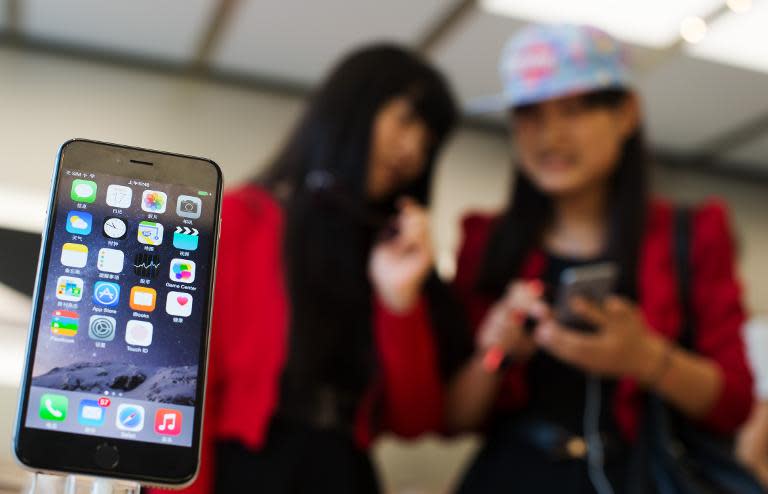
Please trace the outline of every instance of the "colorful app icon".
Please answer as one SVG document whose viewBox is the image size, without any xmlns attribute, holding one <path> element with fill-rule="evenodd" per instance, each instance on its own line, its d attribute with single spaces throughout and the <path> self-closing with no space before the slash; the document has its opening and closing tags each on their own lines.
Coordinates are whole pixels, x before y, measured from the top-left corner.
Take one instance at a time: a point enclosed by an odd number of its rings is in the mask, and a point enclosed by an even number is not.
<svg viewBox="0 0 768 494">
<path fill-rule="evenodd" d="M 182 429 L 182 412 L 175 410 L 162 408 L 157 410 L 155 417 L 155 422 L 154 429 L 157 434 L 161 435 L 176 436 L 180 434 Z"/>
<path fill-rule="evenodd" d="M 63 310 L 54 311 L 51 323 L 51 330 L 52 334 L 57 336 L 74 337 L 78 333 L 79 320 L 79 316 L 78 312 Z"/>
<path fill-rule="evenodd" d="M 143 211 L 160 214 L 166 211 L 167 196 L 164 192 L 148 190 L 145 190 L 142 195 L 142 199 L 141 206 Z"/>
<path fill-rule="evenodd" d="M 154 310 L 156 305 L 156 290 L 147 287 L 139 286 L 135 286 L 131 288 L 129 305 L 131 309 L 139 311 L 150 312 Z"/>
<path fill-rule="evenodd" d="M 78 302 L 82 299 L 83 291 L 83 281 L 81 278 L 66 276 L 61 276 L 57 279 L 56 290 L 56 297 L 60 300 L 72 302 Z"/>
<path fill-rule="evenodd" d="M 178 249 L 182 250 L 193 251 L 197 249 L 198 245 L 199 231 L 194 228 L 177 226 L 175 230 L 173 238 L 173 246 Z"/>
<path fill-rule="evenodd" d="M 115 318 L 107 316 L 97 315 L 90 316 L 89 325 L 89 337 L 94 340 L 103 342 L 112 341 L 114 338 L 117 324 Z"/>
<path fill-rule="evenodd" d="M 96 200 L 97 186 L 96 182 L 87 180 L 75 179 L 72 184 L 71 193 L 71 198 L 73 201 L 87 203 L 92 203 Z"/>
<path fill-rule="evenodd" d="M 135 255 L 134 259 L 133 268 L 135 274 L 141 277 L 155 279 L 159 273 L 160 261 L 160 256 L 147 253 L 140 253 Z"/>
<path fill-rule="evenodd" d="M 41 398 L 39 413 L 40 418 L 44 420 L 63 421 L 66 419 L 68 408 L 68 399 L 66 396 L 54 394 L 43 394 Z"/>
<path fill-rule="evenodd" d="M 144 426 L 144 418 L 145 412 L 144 408 L 138 405 L 126 404 L 120 404 L 118 407 L 116 419 L 116 425 L 120 430 L 132 432 L 138 432 L 142 430 Z"/>
<path fill-rule="evenodd" d="M 106 411 L 96 400 L 85 399 L 80 401 L 78 417 L 78 421 L 81 425 L 88 426 L 94 426 L 94 427 L 103 425 L 105 419 Z"/>
<path fill-rule="evenodd" d="M 109 307 L 113 307 L 117 305 L 119 301 L 120 291 L 120 284 L 109 282 L 99 281 L 94 284 L 93 293 L 93 300 L 95 304 Z"/>
<path fill-rule="evenodd" d="M 167 294 L 166 305 L 166 312 L 170 315 L 174 316 L 187 317 L 191 315 L 193 300 L 192 296 L 189 293 L 172 291 Z"/>
<path fill-rule="evenodd" d="M 186 259 L 174 258 L 170 264 L 170 271 L 169 276 L 172 281 L 187 283 L 192 283 L 195 279 L 195 272 L 196 266 L 194 262 Z"/>
<path fill-rule="evenodd" d="M 107 205 L 117 208 L 126 208 L 130 207 L 132 196 L 132 190 L 130 187 L 114 184 L 110 184 L 107 189 L 106 201 Z"/>
<path fill-rule="evenodd" d="M 162 244 L 164 230 L 163 225 L 157 222 L 147 221 L 141 221 L 138 228 L 137 235 L 137 239 L 141 244 L 156 246 Z"/>
<path fill-rule="evenodd" d="M 88 248 L 86 245 L 73 243 L 65 243 L 62 248 L 61 258 L 60 258 L 62 265 L 70 267 L 81 268 L 87 264 Z"/>
<path fill-rule="evenodd" d="M 125 342 L 130 345 L 147 347 L 151 345 L 153 336 L 153 327 L 152 323 L 145 321 L 133 320 L 129 320 L 126 326 Z"/>
<path fill-rule="evenodd" d="M 104 219 L 103 228 L 103 233 L 105 237 L 113 239 L 122 239 L 126 237 L 127 233 L 127 225 L 125 221 L 119 218 L 113 217 L 108 217 Z"/>
<path fill-rule="evenodd" d="M 176 211 L 178 216 L 191 219 L 197 219 L 201 217 L 202 203 L 201 198 L 185 195 L 180 195 L 177 200 L 177 206 Z"/>
<path fill-rule="evenodd" d="M 101 248 L 98 255 L 97 264 L 98 270 L 111 273 L 121 273 L 124 265 L 124 254 L 121 250 L 106 248 Z"/>
<path fill-rule="evenodd" d="M 82 211 L 70 211 L 67 216 L 66 223 L 66 231 L 73 234 L 84 235 L 90 234 L 92 229 L 92 214 Z"/>
</svg>

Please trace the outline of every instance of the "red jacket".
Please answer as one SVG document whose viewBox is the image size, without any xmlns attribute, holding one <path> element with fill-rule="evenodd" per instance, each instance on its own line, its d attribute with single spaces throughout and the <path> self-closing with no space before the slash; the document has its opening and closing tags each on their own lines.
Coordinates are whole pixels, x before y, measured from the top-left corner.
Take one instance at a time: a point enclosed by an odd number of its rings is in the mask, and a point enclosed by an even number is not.
<svg viewBox="0 0 768 494">
<path fill-rule="evenodd" d="M 697 350 L 714 361 L 720 368 L 724 377 L 723 389 L 703 423 L 716 431 L 731 432 L 745 419 L 750 409 L 752 397 L 752 379 L 747 366 L 741 334 L 745 316 L 741 300 L 741 289 L 734 270 L 734 249 L 724 207 L 718 203 L 709 203 L 695 211 L 692 218 L 691 247 L 692 278 L 691 282 L 692 304 L 696 317 Z M 673 253 L 674 211 L 671 205 L 657 201 L 652 203 L 639 261 L 639 303 L 650 329 L 670 339 L 677 338 L 681 325 L 681 306 L 678 299 L 677 278 Z M 455 283 L 458 294 L 466 306 L 474 327 L 478 326 L 493 301 L 476 292 L 475 282 L 496 217 L 487 215 L 469 215 L 463 220 L 464 240 L 459 256 Z M 634 437 L 637 428 L 640 391 L 636 383 L 626 379 L 620 382 L 614 405 L 617 422 L 627 437 Z M 502 410 L 510 410 L 524 406 L 526 399 L 526 367 L 522 365 L 510 369 L 496 407 Z M 533 279 L 542 276 L 546 267 L 546 256 L 538 250 L 531 253 L 523 266 L 520 278 Z"/>
<path fill-rule="evenodd" d="M 214 458 L 212 447 L 216 440 L 237 440 L 256 451 L 263 443 L 269 422 L 277 405 L 279 382 L 286 355 L 289 309 L 285 291 L 282 261 L 283 217 L 281 208 L 267 192 L 254 186 L 246 186 L 227 193 L 223 200 L 221 235 L 219 249 L 202 445 L 202 459 L 200 473 L 194 484 L 181 492 L 194 493 L 213 493 Z M 411 437 L 439 427 L 442 417 L 442 391 L 435 346 L 428 320 L 426 303 L 422 301 L 407 314 L 397 315 L 388 311 L 374 300 L 373 327 L 379 362 L 379 375 L 358 411 L 355 436 L 360 447 L 366 448 L 380 428 L 405 437 Z M 370 422 L 373 393 L 381 393 L 376 401 L 383 405 L 382 422 L 373 430 Z"/>
</svg>

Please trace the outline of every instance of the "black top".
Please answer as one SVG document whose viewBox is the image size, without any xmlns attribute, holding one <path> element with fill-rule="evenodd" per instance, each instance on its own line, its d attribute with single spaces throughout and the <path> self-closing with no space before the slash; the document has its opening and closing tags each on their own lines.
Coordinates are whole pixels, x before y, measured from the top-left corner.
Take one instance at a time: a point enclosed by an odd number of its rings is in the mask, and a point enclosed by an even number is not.
<svg viewBox="0 0 768 494">
<path fill-rule="evenodd" d="M 582 435 L 586 385 L 587 379 L 586 374 L 580 369 L 563 362 L 543 351 L 539 351 L 530 360 L 527 371 L 527 381 L 529 393 L 529 399 L 521 414 L 526 418 L 547 421 L 564 428 L 573 434 Z M 602 258 L 588 259 L 570 259 L 548 254 L 547 268 L 542 279 L 547 287 L 546 298 L 551 303 L 555 298 L 561 275 L 564 270 L 569 268 L 602 262 Z M 601 417 L 601 430 L 612 432 L 616 430 L 612 412 L 613 398 L 616 381 L 603 379 L 601 383 L 603 387 Z"/>
<path fill-rule="evenodd" d="M 310 386 L 293 386 L 294 377 L 302 373 L 295 349 L 296 340 L 303 340 L 304 346 L 310 350 L 306 335 L 291 333 L 291 340 L 295 345 L 289 346 L 288 357 L 281 379 L 281 389 L 276 416 L 288 423 L 295 423 L 326 430 L 335 430 L 353 436 L 358 408 L 362 399 L 362 393 L 352 393 L 327 381 L 317 380 Z M 428 316 L 434 342 L 441 380 L 446 383 L 470 360 L 474 350 L 474 344 L 467 316 L 453 291 L 442 281 L 436 273 L 432 272 L 424 283 L 423 295 L 426 299 Z M 371 420 L 372 433 L 380 432 L 383 395 L 376 395 Z M 358 355 L 358 358 L 366 358 L 365 349 L 343 340 L 337 344 L 347 353 Z M 348 373 L 356 371 L 353 367 L 346 366 L 344 361 L 334 362 L 336 373 Z M 373 331 L 371 326 L 360 331 Z M 374 365 L 374 371 L 379 365 L 377 360 Z"/>
<path fill-rule="evenodd" d="M 557 441 L 566 440 L 568 436 L 584 436 L 583 426 L 586 401 L 587 376 L 582 370 L 564 363 L 540 349 L 529 361 L 526 371 L 526 381 L 529 393 L 527 404 L 520 410 L 495 416 L 489 425 L 485 443 L 460 483 L 457 494 L 493 493 L 544 494 L 596 494 L 589 475 L 585 458 L 567 458 Z M 616 380 L 601 379 L 600 435 L 603 443 L 605 458 L 605 473 L 616 494 L 623 493 L 628 478 L 629 450 L 619 434 L 613 412 Z M 558 290 L 561 273 L 567 268 L 602 262 L 604 258 L 584 259 L 567 259 L 550 254 L 542 280 L 547 288 L 545 296 L 550 303 L 554 300 Z M 548 440 L 553 432 L 558 435 L 555 442 Z"/>
</svg>

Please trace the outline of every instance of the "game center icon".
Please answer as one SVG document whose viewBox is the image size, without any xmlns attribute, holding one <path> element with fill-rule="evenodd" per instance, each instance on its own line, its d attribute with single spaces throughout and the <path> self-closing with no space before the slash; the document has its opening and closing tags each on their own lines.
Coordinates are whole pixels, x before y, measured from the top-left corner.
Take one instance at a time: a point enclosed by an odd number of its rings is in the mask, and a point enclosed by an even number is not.
<svg viewBox="0 0 768 494">
<path fill-rule="evenodd" d="M 170 262 L 170 269 L 169 278 L 173 281 L 185 283 L 190 283 L 194 282 L 195 278 L 196 265 L 192 260 L 176 258 Z"/>
</svg>

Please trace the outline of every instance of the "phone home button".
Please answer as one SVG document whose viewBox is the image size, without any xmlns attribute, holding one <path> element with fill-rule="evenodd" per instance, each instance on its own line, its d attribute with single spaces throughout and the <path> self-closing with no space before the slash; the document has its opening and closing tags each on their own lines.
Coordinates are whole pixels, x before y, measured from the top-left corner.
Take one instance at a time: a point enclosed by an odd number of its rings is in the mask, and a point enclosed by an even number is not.
<svg viewBox="0 0 768 494">
<path fill-rule="evenodd" d="M 116 468 L 119 462 L 119 453 L 116 446 L 106 443 L 101 443 L 96 448 L 94 456 L 94 461 L 99 468 L 110 470 Z"/>
</svg>

